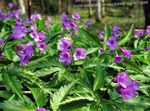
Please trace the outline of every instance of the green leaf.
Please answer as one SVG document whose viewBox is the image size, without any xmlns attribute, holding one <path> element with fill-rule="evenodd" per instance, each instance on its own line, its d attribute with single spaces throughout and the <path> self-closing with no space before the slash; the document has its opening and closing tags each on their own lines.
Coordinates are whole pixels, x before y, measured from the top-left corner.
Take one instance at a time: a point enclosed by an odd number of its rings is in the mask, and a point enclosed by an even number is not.
<svg viewBox="0 0 150 111">
<path fill-rule="evenodd" d="M 120 40 L 119 43 L 120 46 L 124 44 L 130 40 L 131 39 L 130 35 L 131 36 L 133 28 L 133 24 L 132 26 L 128 32 L 123 39 Z"/>
<path fill-rule="evenodd" d="M 47 101 L 47 94 L 44 93 L 41 89 L 37 88 L 28 88 L 30 89 L 32 93 L 34 98 L 37 105 L 37 107 L 42 107 L 46 105 Z"/>
<path fill-rule="evenodd" d="M 77 94 L 79 95 L 74 97 L 73 96 L 69 97 L 62 102 L 61 101 L 61 105 L 66 104 L 77 101 L 86 100 L 90 101 L 94 101 L 94 98 L 92 96 L 86 95 L 81 95 Z"/>
<path fill-rule="evenodd" d="M 111 35 L 111 30 L 109 26 L 105 24 L 104 31 L 104 43 L 107 43 L 106 42 L 107 40 Z M 106 45 L 107 44 L 104 44 L 104 49 L 106 49 Z"/>
<path fill-rule="evenodd" d="M 53 111 L 59 111 L 59 107 L 63 101 L 69 93 L 69 92 L 73 86 L 74 86 L 77 81 L 72 82 L 71 84 L 63 86 L 57 91 L 53 94 L 51 100 L 50 104 Z"/>
<path fill-rule="evenodd" d="M 14 75 L 9 72 L 5 72 L 3 69 L 3 75 L 2 75 L 4 83 L 5 83 L 6 87 L 7 88 L 11 90 L 18 95 L 18 97 L 22 100 L 24 100 L 22 92 L 22 86 L 20 82 L 15 75 Z"/>
<path fill-rule="evenodd" d="M 38 69 L 35 73 L 34 71 L 35 75 L 35 76 L 40 77 L 52 74 L 56 72 L 60 72 L 62 69 L 63 68 L 55 67 L 51 67 L 49 68 L 43 68 L 39 70 Z"/>
<path fill-rule="evenodd" d="M 99 88 L 103 87 L 105 79 L 105 72 L 103 67 L 99 64 L 98 64 L 96 68 L 95 81 L 94 79 L 93 89 L 94 91 L 99 89 Z"/>
<path fill-rule="evenodd" d="M 87 55 L 95 52 L 98 51 L 99 47 L 97 48 L 89 48 L 87 51 Z"/>
<path fill-rule="evenodd" d="M 2 103 L 0 103 L 0 109 L 3 109 L 5 111 L 35 111 L 35 107 L 30 105 L 31 104 L 26 104 L 22 101 L 17 101 L 19 100 L 15 101 L 6 101 Z"/>
</svg>

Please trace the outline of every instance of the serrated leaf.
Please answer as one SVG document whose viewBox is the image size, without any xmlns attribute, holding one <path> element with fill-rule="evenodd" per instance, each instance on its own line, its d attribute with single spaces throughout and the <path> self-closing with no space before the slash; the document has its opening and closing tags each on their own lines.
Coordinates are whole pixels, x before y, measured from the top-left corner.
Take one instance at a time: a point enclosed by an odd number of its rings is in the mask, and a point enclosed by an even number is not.
<svg viewBox="0 0 150 111">
<path fill-rule="evenodd" d="M 59 107 L 61 104 L 61 103 L 66 97 L 69 93 L 69 92 L 74 85 L 75 85 L 76 81 L 74 81 L 74 82 L 68 85 L 63 86 L 57 91 L 53 94 L 51 100 L 50 104 L 53 111 L 59 111 Z"/>
<path fill-rule="evenodd" d="M 14 75 L 9 72 L 5 72 L 3 69 L 3 71 L 2 74 L 3 72 L 2 78 L 3 76 L 3 80 L 6 86 L 6 88 L 10 89 L 11 90 L 18 95 L 18 97 L 22 100 L 24 100 L 22 92 L 22 86 L 20 82 L 15 75 Z"/>
<path fill-rule="evenodd" d="M 30 89 L 32 93 L 36 103 L 38 107 L 42 107 L 46 105 L 47 101 L 47 94 L 44 93 L 43 90 L 42 90 L 38 88 L 28 88 Z"/>
</svg>

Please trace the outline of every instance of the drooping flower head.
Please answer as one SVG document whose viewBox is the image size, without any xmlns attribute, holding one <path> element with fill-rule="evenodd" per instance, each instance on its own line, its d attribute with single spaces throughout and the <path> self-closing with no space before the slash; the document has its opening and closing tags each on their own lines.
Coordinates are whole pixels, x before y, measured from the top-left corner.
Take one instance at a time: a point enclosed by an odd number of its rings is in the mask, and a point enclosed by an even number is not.
<svg viewBox="0 0 150 111">
<path fill-rule="evenodd" d="M 44 108 L 37 108 L 36 111 L 48 111 Z"/>
<path fill-rule="evenodd" d="M 17 52 L 16 53 L 18 57 L 19 55 L 20 61 L 21 66 L 23 64 L 28 64 L 29 63 L 29 59 L 31 59 L 33 52 L 34 52 L 32 48 L 33 44 L 33 42 L 29 42 L 26 44 L 21 44 L 17 46 Z"/>
<path fill-rule="evenodd" d="M 121 63 L 123 60 L 123 58 L 119 55 L 117 51 L 115 51 L 115 55 L 114 62 L 117 63 Z"/>
<path fill-rule="evenodd" d="M 80 14 L 78 13 L 73 13 L 72 16 L 73 19 L 78 20 L 80 19 Z"/>
<path fill-rule="evenodd" d="M 133 80 L 129 78 L 128 73 L 129 72 L 120 72 L 122 73 L 118 73 L 117 75 L 113 80 L 113 82 L 117 83 L 116 90 L 125 100 L 132 99 L 133 98 L 136 93 L 137 95 L 137 90 L 139 89 L 139 85 L 135 79 L 133 82 Z"/>
<path fill-rule="evenodd" d="M 104 32 L 103 31 L 99 33 L 99 38 L 102 39 L 104 38 Z"/>
<path fill-rule="evenodd" d="M 76 48 L 74 52 L 74 55 L 73 56 L 75 61 L 81 59 L 85 59 L 86 57 L 86 53 L 87 55 L 86 49 L 82 48 Z"/>
<path fill-rule="evenodd" d="M 4 44 L 5 40 L 0 39 L 0 49 L 3 44 Z"/>
<path fill-rule="evenodd" d="M 109 45 L 110 50 L 114 50 L 118 45 L 118 42 L 117 42 L 115 37 L 110 37 L 107 41 L 106 43 L 108 47 Z"/>
<path fill-rule="evenodd" d="M 150 36 L 150 25 L 148 26 L 147 27 L 146 31 L 149 36 Z"/>
<path fill-rule="evenodd" d="M 144 49 L 146 50 L 150 50 L 150 46 L 149 46 Z"/>
<path fill-rule="evenodd" d="M 99 51 L 100 55 L 104 54 L 104 52 L 105 52 L 103 48 L 100 48 Z"/>
<path fill-rule="evenodd" d="M 59 51 L 67 51 L 71 48 L 72 44 L 71 40 L 70 40 L 67 38 L 61 38 L 58 42 L 58 46 L 57 47 Z"/>
<path fill-rule="evenodd" d="M 59 58 L 59 62 L 60 62 L 68 64 L 72 63 L 71 62 L 71 55 L 69 51 L 62 51 L 61 53 L 60 51 Z"/>
<path fill-rule="evenodd" d="M 124 48 L 120 48 L 120 49 L 125 57 L 129 59 L 130 57 L 131 59 L 131 51 L 129 51 Z"/>
<path fill-rule="evenodd" d="M 86 21 L 86 26 L 85 27 L 87 28 L 92 26 L 92 20 L 90 19 Z"/>
<path fill-rule="evenodd" d="M 144 30 L 142 29 L 135 29 L 134 36 L 136 38 L 140 37 L 144 35 Z"/>
</svg>

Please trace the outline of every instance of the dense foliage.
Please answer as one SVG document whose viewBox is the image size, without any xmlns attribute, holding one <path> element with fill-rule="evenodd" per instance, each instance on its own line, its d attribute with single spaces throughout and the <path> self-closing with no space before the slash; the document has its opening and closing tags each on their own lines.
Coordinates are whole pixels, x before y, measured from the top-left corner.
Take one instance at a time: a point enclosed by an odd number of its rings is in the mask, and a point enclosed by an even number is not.
<svg viewBox="0 0 150 111">
<path fill-rule="evenodd" d="M 37 13 L 32 14 L 30 18 L 20 14 L 21 10 L 13 6 L 13 4 L 9 4 L 12 9 L 7 14 L 0 10 L 0 80 L 1 88 L 0 95 L 1 99 L 0 108 L 6 111 L 58 111 L 149 111 L 150 109 L 150 63 L 150 49 L 149 45 L 150 39 L 150 26 L 148 26 L 146 30 L 142 29 L 138 29 L 134 30 L 134 25 L 130 29 L 124 31 L 117 26 L 111 27 L 105 25 L 104 30 L 98 34 L 96 32 L 92 27 L 92 20 L 88 20 L 86 23 L 82 23 L 82 19 L 78 13 L 74 13 L 71 18 L 62 13 L 62 24 L 53 23 L 49 16 L 44 17 Z"/>
</svg>

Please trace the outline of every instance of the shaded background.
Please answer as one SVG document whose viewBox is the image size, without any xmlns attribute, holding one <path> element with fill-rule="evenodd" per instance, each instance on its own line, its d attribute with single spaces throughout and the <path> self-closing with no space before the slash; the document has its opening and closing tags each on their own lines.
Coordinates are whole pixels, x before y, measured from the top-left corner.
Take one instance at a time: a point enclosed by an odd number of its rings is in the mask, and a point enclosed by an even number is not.
<svg viewBox="0 0 150 111">
<path fill-rule="evenodd" d="M 4 11 L 8 10 L 8 2 L 12 2 L 17 5 L 20 5 L 24 11 L 22 12 L 27 14 L 29 13 L 28 8 L 28 3 L 31 2 L 31 13 L 38 12 L 42 14 L 43 15 L 50 15 L 54 22 L 61 22 L 60 15 L 61 13 L 65 13 L 69 15 L 70 15 L 75 12 L 78 12 L 81 16 L 83 22 L 84 22 L 89 19 L 92 19 L 95 27 L 100 27 L 104 25 L 104 24 L 108 24 L 112 25 L 117 24 L 125 28 L 131 26 L 131 24 L 135 24 L 135 27 L 139 28 L 143 28 L 148 25 L 150 24 L 150 0 L 0 0 L 0 8 L 4 10 Z"/>
</svg>

